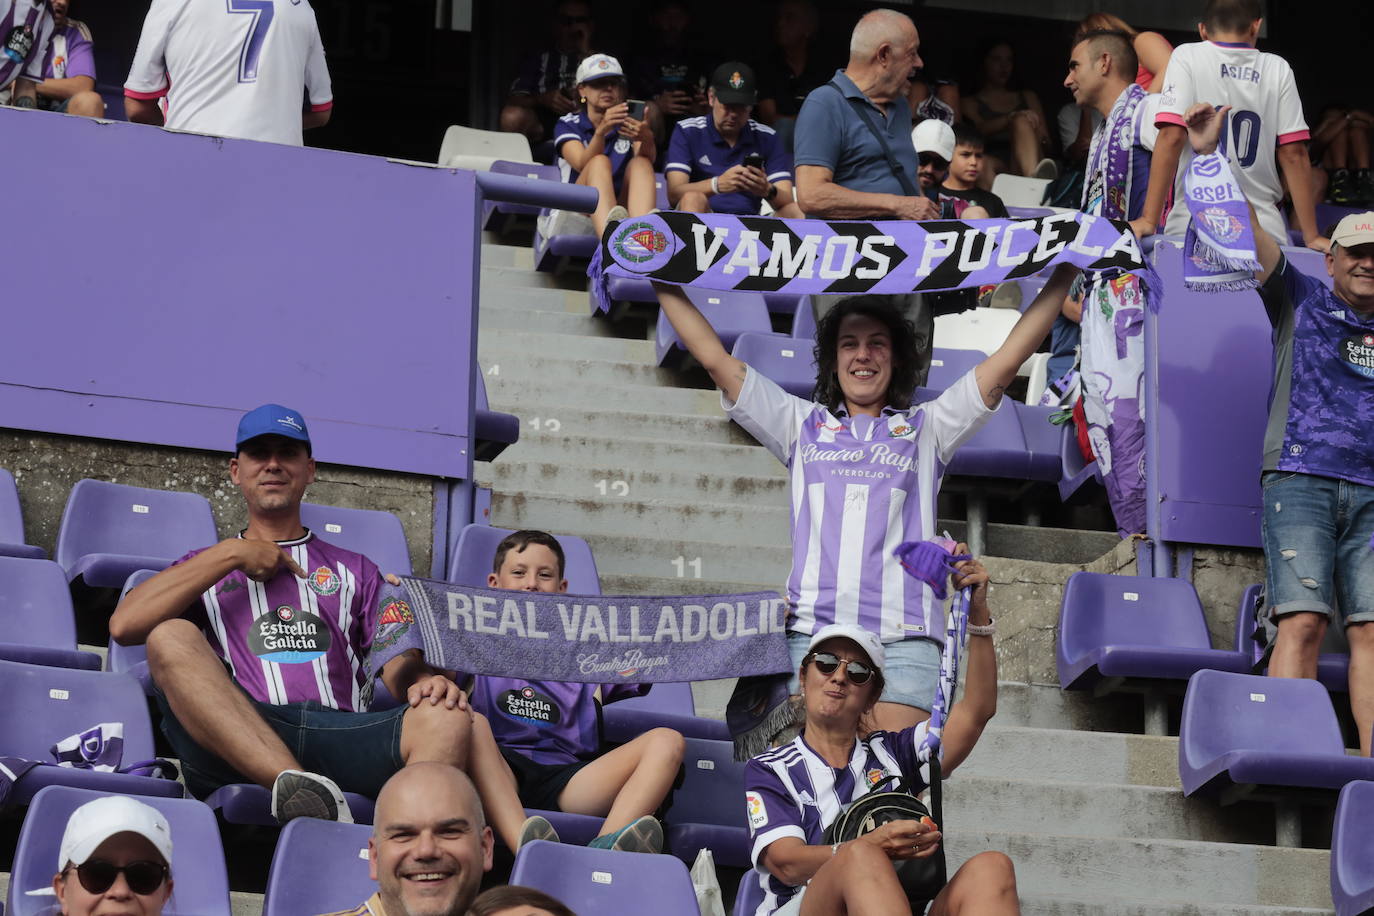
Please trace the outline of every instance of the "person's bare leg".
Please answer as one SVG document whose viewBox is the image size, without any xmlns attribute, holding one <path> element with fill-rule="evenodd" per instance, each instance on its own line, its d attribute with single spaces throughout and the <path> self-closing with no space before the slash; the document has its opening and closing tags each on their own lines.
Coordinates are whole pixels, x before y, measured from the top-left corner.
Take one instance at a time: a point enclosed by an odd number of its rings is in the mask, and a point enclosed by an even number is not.
<svg viewBox="0 0 1374 916">
<path fill-rule="evenodd" d="M 929 719 L 930 715 L 929 711 L 915 707 L 897 703 L 879 702 L 874 708 L 873 712 L 861 722 L 861 729 L 865 733 L 875 730 L 882 730 L 896 732 L 916 725 Z"/>
<path fill-rule="evenodd" d="M 603 155 L 593 156 L 586 164 L 586 166 L 579 174 L 576 184 L 595 188 L 598 192 L 598 204 L 591 218 L 598 235 L 603 235 L 608 214 L 617 201 L 609 158 Z"/>
<path fill-rule="evenodd" d="M 467 710 L 449 709 L 443 704 L 431 704 L 427 698 L 403 714 L 400 742 L 400 755 L 407 765 L 420 762 L 441 762 L 467 771 L 472 728 L 472 718 Z"/>
<path fill-rule="evenodd" d="M 594 760 L 578 772 L 559 795 L 559 808 L 564 812 L 606 817 L 600 832 L 604 835 L 615 832 L 642 816 L 651 814 L 658 809 L 676 779 L 684 753 L 685 741 L 678 732 L 667 728 L 655 728 Z"/>
<path fill-rule="evenodd" d="M 1031 176 L 1041 158 L 1039 137 L 1028 118 L 1016 117 L 1011 120 L 1010 129 L 1013 165 L 1012 171 L 1021 176 Z"/>
<path fill-rule="evenodd" d="M 1361 756 L 1371 756 L 1371 729 L 1374 725 L 1374 623 L 1355 623 L 1347 627 L 1346 632 L 1350 647 L 1350 654 L 1348 678 L 1351 712 L 1358 731 Z"/>
<path fill-rule="evenodd" d="M 270 789 L 282 770 L 301 769 L 301 765 L 228 675 L 220 658 L 213 652 L 199 628 L 185 619 L 172 619 L 159 624 L 149 635 L 146 643 L 150 673 L 167 700 L 179 723 L 199 746 L 212 752 L 253 782 Z"/>
<path fill-rule="evenodd" d="M 962 865 L 932 903 L 928 916 L 1018 916 L 1020 911 L 1013 863 L 1004 853 L 990 851 L 978 854 Z"/>
<path fill-rule="evenodd" d="M 1347 151 L 1349 167 L 1355 169 L 1367 169 L 1371 167 L 1370 139 L 1370 130 L 1358 124 L 1353 124 L 1346 132 L 1347 140 Z"/>
<path fill-rule="evenodd" d="M 1275 647 L 1270 659 L 1268 675 L 1276 677 L 1316 679 L 1317 674 L 1317 664 L 1319 649 L 1325 634 L 1327 623 L 1325 615 L 1308 612 L 1295 612 L 1279 618 Z"/>
<path fill-rule="evenodd" d="M 76 93 L 68 101 L 67 114 L 88 117 L 103 117 L 105 110 L 105 105 L 102 97 L 96 92 L 88 90 Z"/>
<path fill-rule="evenodd" d="M 800 916 L 892 916 L 901 913 L 910 913 L 911 909 L 891 861 L 879 847 L 866 842 L 851 842 L 842 846 L 832 858 L 816 872 L 808 884 L 800 909 Z"/>
<path fill-rule="evenodd" d="M 706 195 L 696 191 L 688 191 L 680 198 L 676 206 L 676 210 L 684 212 L 707 213 L 712 212 Z"/>
<path fill-rule="evenodd" d="M 638 216 L 646 214 L 655 208 L 656 200 L 656 191 L 653 165 L 648 159 L 641 156 L 636 156 L 627 163 L 624 179 L 627 199 L 627 209 L 630 216 Z"/>
<path fill-rule="evenodd" d="M 487 820 L 510 850 L 517 851 L 520 831 L 526 817 L 525 811 L 519 800 L 515 778 L 499 750 L 488 722 L 482 714 L 474 714 L 471 724 L 467 772 L 477 789 Z"/>
</svg>

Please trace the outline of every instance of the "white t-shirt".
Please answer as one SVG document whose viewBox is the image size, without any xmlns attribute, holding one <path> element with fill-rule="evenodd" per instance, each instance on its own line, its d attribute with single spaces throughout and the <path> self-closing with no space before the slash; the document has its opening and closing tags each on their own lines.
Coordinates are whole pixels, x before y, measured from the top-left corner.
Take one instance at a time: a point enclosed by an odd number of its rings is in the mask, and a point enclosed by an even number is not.
<svg viewBox="0 0 1374 916">
<path fill-rule="evenodd" d="M 224 4 L 205 0 L 152 0 L 125 89 L 126 95 L 140 100 L 167 97 L 166 126 L 177 130 L 295 145 L 303 145 L 302 111 L 307 90 L 311 109 L 319 112 L 332 106 L 331 84 L 314 12 L 308 0 L 225 0 Z"/>
<path fill-rule="evenodd" d="M 1184 113 L 1196 102 L 1233 106 L 1218 151 L 1225 153 L 1240 185 L 1257 212 L 1261 225 L 1280 244 L 1289 244 L 1284 219 L 1278 207 L 1282 192 L 1275 152 L 1278 146 L 1310 138 L 1291 67 L 1283 58 L 1248 46 L 1214 42 L 1196 42 L 1175 47 L 1167 69 L 1157 123 L 1184 126 Z M 1184 234 L 1188 219 L 1182 182 L 1193 153 L 1186 145 L 1176 176 L 1175 204 L 1166 223 L 1166 234 Z"/>
</svg>

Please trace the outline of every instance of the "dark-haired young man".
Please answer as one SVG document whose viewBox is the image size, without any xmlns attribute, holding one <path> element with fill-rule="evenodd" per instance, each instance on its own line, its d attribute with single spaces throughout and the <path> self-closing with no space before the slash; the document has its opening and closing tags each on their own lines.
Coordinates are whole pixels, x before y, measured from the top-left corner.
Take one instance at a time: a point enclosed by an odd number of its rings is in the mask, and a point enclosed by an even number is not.
<svg viewBox="0 0 1374 916">
<path fill-rule="evenodd" d="M 482 675 L 476 678 L 469 699 L 475 709 L 486 717 L 515 776 L 521 800 L 530 808 L 605 817 L 601 834 L 588 845 L 618 850 L 657 853 L 662 850 L 663 828 L 652 814 L 661 806 L 678 775 L 684 751 L 683 736 L 669 728 L 655 728 L 600 756 L 600 718 L 596 696 L 598 685 Z M 505 537 L 496 549 L 488 585 L 493 588 L 552 593 L 566 592 L 565 555 L 557 539 L 542 531 L 522 530 Z M 647 693 L 650 685 L 621 683 L 599 686 L 603 704 Z"/>
</svg>

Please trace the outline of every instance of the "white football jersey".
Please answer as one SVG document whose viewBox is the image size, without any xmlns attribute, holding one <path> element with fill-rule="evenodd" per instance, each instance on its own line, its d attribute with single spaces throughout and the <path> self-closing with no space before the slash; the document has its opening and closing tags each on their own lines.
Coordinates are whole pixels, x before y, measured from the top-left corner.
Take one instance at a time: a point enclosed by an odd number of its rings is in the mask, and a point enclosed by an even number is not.
<svg viewBox="0 0 1374 916">
<path fill-rule="evenodd" d="M 1226 154 L 1237 180 L 1259 215 L 1260 225 L 1281 244 L 1289 244 L 1285 222 L 1278 205 L 1283 196 L 1276 157 L 1277 146 L 1308 139 L 1309 135 L 1291 66 L 1282 57 L 1244 45 L 1206 41 L 1181 45 L 1174 50 L 1167 68 L 1157 122 L 1184 125 L 1183 115 L 1196 102 L 1233 106 L 1217 150 Z M 1183 195 L 1182 180 L 1193 153 L 1186 143 L 1176 178 L 1175 205 L 1166 223 L 1166 234 L 1184 234 L 1189 216 Z"/>
<path fill-rule="evenodd" d="M 126 95 L 144 100 L 167 96 L 166 127 L 207 134 L 297 145 L 303 144 L 302 113 L 307 91 L 311 110 L 320 111 L 332 107 L 331 85 L 315 14 L 307 0 L 152 0 L 125 89 Z"/>
</svg>

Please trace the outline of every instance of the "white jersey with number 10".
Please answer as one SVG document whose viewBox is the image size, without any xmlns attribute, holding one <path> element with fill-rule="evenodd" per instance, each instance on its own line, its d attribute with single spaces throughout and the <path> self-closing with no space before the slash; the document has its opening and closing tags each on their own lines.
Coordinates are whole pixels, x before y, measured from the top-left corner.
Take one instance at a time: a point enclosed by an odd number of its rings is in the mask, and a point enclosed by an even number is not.
<svg viewBox="0 0 1374 916">
<path fill-rule="evenodd" d="M 166 127 L 220 136 L 302 145 L 302 103 L 307 92 L 311 109 L 318 112 L 332 107 L 331 86 L 315 14 L 308 0 L 153 0 L 146 18 L 135 59 L 125 87 L 125 95 L 138 99 L 167 98 Z"/>
<path fill-rule="evenodd" d="M 1287 231 L 1278 205 L 1283 196 L 1276 158 L 1277 146 L 1308 139 L 1309 135 L 1291 66 L 1281 57 L 1244 45 L 1206 41 L 1181 45 L 1174 50 L 1167 68 L 1157 124 L 1184 125 L 1183 115 L 1196 102 L 1232 106 L 1217 149 L 1226 155 L 1242 188 L 1256 210 L 1262 227 L 1281 244 L 1288 244 Z M 1188 209 L 1184 203 L 1182 181 L 1193 154 L 1186 144 L 1177 174 L 1173 208 L 1166 225 L 1166 234 L 1183 235 L 1188 221 Z"/>
</svg>

